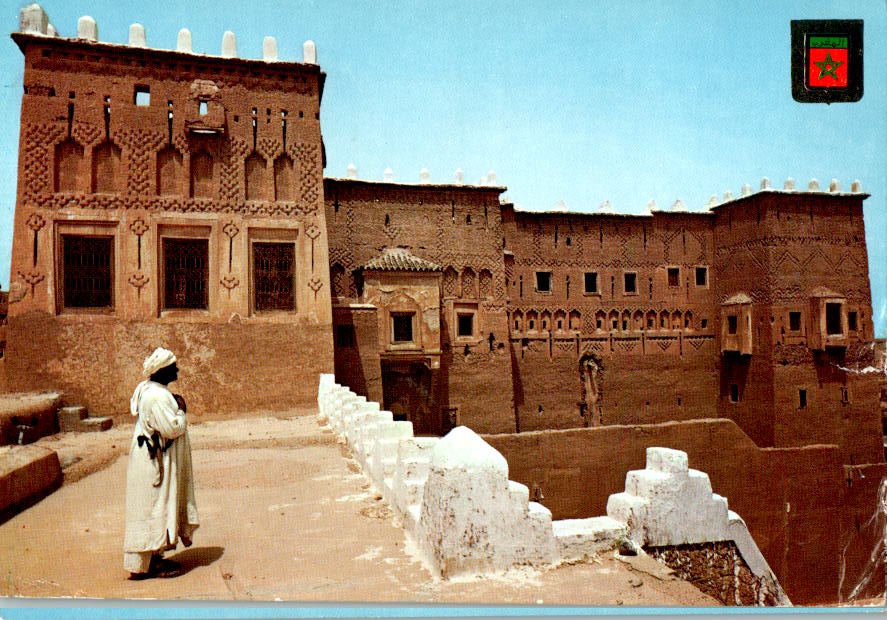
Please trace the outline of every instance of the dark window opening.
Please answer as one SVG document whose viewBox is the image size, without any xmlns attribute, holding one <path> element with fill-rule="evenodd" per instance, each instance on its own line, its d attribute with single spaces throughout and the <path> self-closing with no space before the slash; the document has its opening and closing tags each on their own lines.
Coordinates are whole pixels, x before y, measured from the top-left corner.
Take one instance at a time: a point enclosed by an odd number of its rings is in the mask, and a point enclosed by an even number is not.
<svg viewBox="0 0 887 620">
<path fill-rule="evenodd" d="M 707 326 L 707 319 L 703 318 L 700 322 L 700 327 L 701 329 L 705 329 Z"/>
<path fill-rule="evenodd" d="M 738 320 L 737 315 L 730 315 L 726 318 L 728 318 L 728 334 L 733 335 L 737 334 Z"/>
<path fill-rule="evenodd" d="M 150 106 L 150 91 L 149 87 L 145 86 L 136 86 L 134 92 L 134 102 L 136 106 Z"/>
<path fill-rule="evenodd" d="M 670 287 L 679 287 L 679 280 L 680 272 L 679 268 L 673 267 L 667 269 L 668 285 Z"/>
<path fill-rule="evenodd" d="M 804 389 L 799 389 L 799 408 L 802 409 L 806 408 L 807 404 L 807 391 Z"/>
<path fill-rule="evenodd" d="M 650 329 L 654 329 L 655 327 L 655 323 L 654 318 L 653 316 L 649 316 L 648 318 L 647 316 L 647 328 Z"/>
<path fill-rule="evenodd" d="M 336 325 L 335 339 L 336 347 L 339 348 L 354 348 L 355 336 L 354 326 L 350 324 Z"/>
<path fill-rule="evenodd" d="M 637 277 L 636 273 L 624 273 L 624 292 L 627 294 L 635 294 L 637 291 L 636 287 L 637 281 Z"/>
<path fill-rule="evenodd" d="M 470 313 L 461 313 L 457 315 L 457 337 L 471 337 L 474 335 L 473 328 L 474 320 L 474 315 Z"/>
<path fill-rule="evenodd" d="M 517 320 L 515 320 L 514 326 L 514 330 L 517 331 L 519 331 L 519 321 Z"/>
<path fill-rule="evenodd" d="M 801 327 L 801 312 L 789 312 L 789 327 L 790 331 L 800 331 Z"/>
<path fill-rule="evenodd" d="M 557 328 L 559 331 L 563 329 L 562 320 L 560 319 L 558 319 L 557 324 Z"/>
<path fill-rule="evenodd" d="M 63 235 L 61 239 L 61 247 L 63 266 L 63 305 L 67 308 L 113 308 L 113 238 L 109 236 L 101 237 L 94 237 Z"/>
<path fill-rule="evenodd" d="M 587 294 L 598 293 L 598 277 L 596 272 L 585 272 L 584 277 L 585 293 Z"/>
<path fill-rule="evenodd" d="M 696 267 L 695 269 L 696 285 L 699 286 L 707 286 L 707 267 Z"/>
<path fill-rule="evenodd" d="M 596 321 L 596 326 L 599 331 L 602 327 L 602 321 L 599 317 Z"/>
<path fill-rule="evenodd" d="M 739 398 L 739 388 L 737 384 L 730 384 L 730 402 L 738 402 Z"/>
<path fill-rule="evenodd" d="M 857 312 L 848 312 L 848 331 L 857 331 Z"/>
<path fill-rule="evenodd" d="M 291 243 L 280 243 L 264 242 L 253 244 L 253 257 L 255 304 L 255 311 L 276 310 L 295 310 L 295 246 Z"/>
<path fill-rule="evenodd" d="M 413 342 L 413 314 L 392 314 L 393 336 L 393 343 Z"/>
<path fill-rule="evenodd" d="M 164 309 L 208 309 L 208 239 L 183 239 L 163 238 L 164 269 Z"/>
<path fill-rule="evenodd" d="M 535 325 L 534 320 L 530 319 L 528 323 L 528 328 L 529 330 L 533 330 L 535 327 Z"/>
<path fill-rule="evenodd" d="M 536 291 L 546 293 L 551 292 L 551 272 L 536 272 Z"/>
<path fill-rule="evenodd" d="M 842 304 L 838 303 L 826 303 L 826 327 L 827 335 L 840 335 L 843 333 L 841 325 L 841 308 Z"/>
</svg>

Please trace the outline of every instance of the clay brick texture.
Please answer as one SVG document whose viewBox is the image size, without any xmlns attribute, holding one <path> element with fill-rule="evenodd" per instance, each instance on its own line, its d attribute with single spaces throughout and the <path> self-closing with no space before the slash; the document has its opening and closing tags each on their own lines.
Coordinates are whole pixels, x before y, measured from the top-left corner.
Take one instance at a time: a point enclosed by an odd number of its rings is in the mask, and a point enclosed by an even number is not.
<svg viewBox="0 0 887 620">
<path fill-rule="evenodd" d="M 309 405 L 316 397 L 317 373 L 333 371 L 332 323 L 322 180 L 322 149 L 318 117 L 324 75 L 316 65 L 223 59 L 174 52 L 16 34 L 25 64 L 6 374 L 8 383 L 18 389 L 38 389 L 53 384 L 97 413 L 119 413 L 139 377 L 140 360 L 161 344 L 179 353 L 182 387 L 197 410 L 210 411 Z"/>
</svg>

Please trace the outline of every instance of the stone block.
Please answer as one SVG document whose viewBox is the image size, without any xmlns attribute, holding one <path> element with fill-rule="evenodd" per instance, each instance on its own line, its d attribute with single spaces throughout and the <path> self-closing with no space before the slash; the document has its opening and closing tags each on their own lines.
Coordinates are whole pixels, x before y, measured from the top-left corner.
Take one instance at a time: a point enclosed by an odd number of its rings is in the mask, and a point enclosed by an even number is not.
<svg viewBox="0 0 887 620">
<path fill-rule="evenodd" d="M 58 423 L 60 432 L 70 432 L 79 430 L 80 423 L 88 416 L 88 411 L 86 407 L 80 406 L 67 406 L 59 408 L 58 413 Z"/>
<path fill-rule="evenodd" d="M 601 553 L 614 549 L 620 536 L 626 535 L 628 530 L 627 525 L 623 522 L 605 516 L 585 519 L 577 519 L 559 520 L 552 523 L 553 534 L 557 543 L 560 559 L 565 561 L 589 559 Z"/>
<path fill-rule="evenodd" d="M 0 513 L 8 515 L 18 509 L 44 496 L 59 486 L 62 480 L 61 466 L 56 452 L 48 449 L 36 446 L 9 446 L 0 448 Z"/>
<path fill-rule="evenodd" d="M 646 469 L 662 472 L 676 473 L 687 472 L 689 468 L 687 454 L 683 451 L 659 447 L 648 447 L 646 450 Z"/>
<path fill-rule="evenodd" d="M 53 434 L 58 430 L 57 412 L 61 402 L 61 396 L 57 393 L 45 393 L 41 394 L 9 394 L 0 396 L 0 444 L 18 444 L 20 435 L 24 444 L 29 439 L 33 441 L 41 437 Z"/>
<path fill-rule="evenodd" d="M 113 419 L 109 417 L 98 417 L 96 418 L 88 418 L 82 421 L 79 429 L 86 432 L 97 432 L 109 430 L 113 425 Z"/>
</svg>

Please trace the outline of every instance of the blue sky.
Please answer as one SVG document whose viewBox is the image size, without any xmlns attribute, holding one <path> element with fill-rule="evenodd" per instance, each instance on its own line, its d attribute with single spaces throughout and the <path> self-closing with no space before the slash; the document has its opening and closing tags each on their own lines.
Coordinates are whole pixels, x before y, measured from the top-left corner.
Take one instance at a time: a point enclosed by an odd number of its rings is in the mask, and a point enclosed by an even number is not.
<svg viewBox="0 0 887 620">
<path fill-rule="evenodd" d="M 692 210 L 701 209 L 711 194 L 738 193 L 745 182 L 757 189 L 764 175 L 778 188 L 790 176 L 803 188 L 813 176 L 825 187 L 835 177 L 846 190 L 856 178 L 870 195 L 865 212 L 876 333 L 883 336 L 887 325 L 887 76 L 887 10 L 884 2 L 625 2 L 376 2 L 306 1 L 283 3 L 204 1 L 143 3 L 105 0 L 47 0 L 42 3 L 61 36 L 74 36 L 79 15 L 90 14 L 98 21 L 100 40 L 124 44 L 132 21 L 146 26 L 149 47 L 174 48 L 179 27 L 191 29 L 196 52 L 218 55 L 224 30 L 236 32 L 239 56 L 260 58 L 263 36 L 277 37 L 281 59 L 300 60 L 303 40 L 316 41 L 319 63 L 328 76 L 321 113 L 330 176 L 343 176 L 350 161 L 357 165 L 361 178 L 381 179 L 385 167 L 392 167 L 396 180 L 416 181 L 421 168 L 428 167 L 432 181 L 449 182 L 458 166 L 473 183 L 494 168 L 509 197 L 526 210 L 545 210 L 562 201 L 573 211 L 592 211 L 608 199 L 617 212 L 640 213 L 650 198 L 665 208 L 679 198 Z M 790 19 L 859 18 L 865 20 L 865 95 L 857 104 L 796 104 L 791 98 L 789 61 Z M 8 287 L 23 57 L 9 38 L 0 42 L 0 283 Z M 7 32 L 17 31 L 20 3 L 3 0 L 0 18 Z"/>
</svg>

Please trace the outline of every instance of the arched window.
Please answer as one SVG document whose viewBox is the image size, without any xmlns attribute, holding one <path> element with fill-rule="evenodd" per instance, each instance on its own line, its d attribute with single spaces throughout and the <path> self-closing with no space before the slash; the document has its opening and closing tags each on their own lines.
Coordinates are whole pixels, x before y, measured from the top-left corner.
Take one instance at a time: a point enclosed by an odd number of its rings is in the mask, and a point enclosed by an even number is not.
<svg viewBox="0 0 887 620">
<path fill-rule="evenodd" d="M 288 155 L 284 155 L 274 160 L 274 179 L 275 201 L 294 201 L 296 193 L 295 190 L 295 180 L 294 165 L 292 160 Z"/>
<path fill-rule="evenodd" d="M 193 155 L 191 159 L 191 197 L 210 198 L 213 196 L 213 173 L 214 164 L 212 156 L 204 151 L 202 151 Z"/>
<path fill-rule="evenodd" d="M 92 164 L 92 193 L 115 193 L 121 191 L 122 187 L 121 168 L 121 149 L 112 143 L 106 141 L 93 151 Z"/>
<path fill-rule="evenodd" d="M 246 160 L 245 165 L 246 191 L 246 200 L 262 200 L 264 197 L 264 184 L 266 168 L 266 161 L 254 151 Z"/>
<path fill-rule="evenodd" d="M 174 195 L 179 193 L 180 189 L 182 161 L 182 157 L 180 153 L 168 145 L 157 154 L 157 186 L 156 191 L 158 195 Z"/>
<path fill-rule="evenodd" d="M 84 148 L 73 140 L 69 139 L 56 146 L 55 153 L 55 163 L 54 188 L 56 192 L 73 192 L 79 189 L 78 179 L 83 173 Z"/>
</svg>

